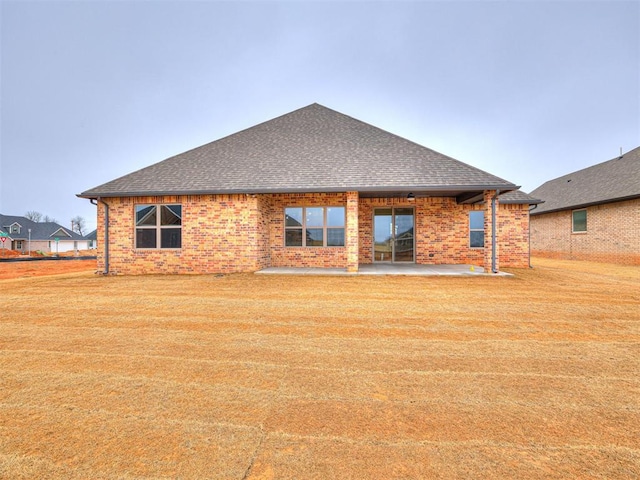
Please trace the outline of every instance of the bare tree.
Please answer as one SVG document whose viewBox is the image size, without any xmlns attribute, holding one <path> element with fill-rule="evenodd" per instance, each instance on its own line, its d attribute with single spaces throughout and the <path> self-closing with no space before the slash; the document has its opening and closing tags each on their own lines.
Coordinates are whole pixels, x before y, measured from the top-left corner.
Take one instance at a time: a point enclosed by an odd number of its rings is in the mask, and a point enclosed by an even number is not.
<svg viewBox="0 0 640 480">
<path fill-rule="evenodd" d="M 77 216 L 71 219 L 72 228 L 72 231 L 76 232 L 79 234 L 84 236 L 84 231 L 86 226 L 86 222 L 82 216 Z"/>
<path fill-rule="evenodd" d="M 56 219 L 48 216 L 49 215 L 44 215 L 42 219 L 42 222 L 47 222 L 58 223 Z"/>
<path fill-rule="evenodd" d="M 25 218 L 32 221 L 37 223 L 41 221 L 42 217 L 42 214 L 36 211 L 29 211 L 25 214 Z"/>
</svg>

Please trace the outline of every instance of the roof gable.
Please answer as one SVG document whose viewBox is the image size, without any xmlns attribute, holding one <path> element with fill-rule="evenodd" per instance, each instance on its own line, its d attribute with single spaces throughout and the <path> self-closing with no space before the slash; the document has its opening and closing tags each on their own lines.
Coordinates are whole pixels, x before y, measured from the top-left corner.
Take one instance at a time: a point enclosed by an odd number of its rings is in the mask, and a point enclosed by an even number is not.
<svg viewBox="0 0 640 480">
<path fill-rule="evenodd" d="M 526 193 L 519 190 L 514 190 L 499 196 L 499 204 L 520 204 L 535 205 L 539 204 L 544 203 L 543 201 Z"/>
<path fill-rule="evenodd" d="M 84 238 L 75 232 L 66 229 L 57 223 L 53 222 L 34 222 L 24 217 L 4 215 L 0 214 L 0 230 L 8 234 L 13 240 L 25 240 L 30 238 L 32 240 L 51 240 L 55 235 L 60 234 L 68 239 L 81 240 Z M 8 226 L 18 223 L 23 227 L 17 235 L 17 233 L 11 234 Z"/>
<path fill-rule="evenodd" d="M 170 158 L 79 194 L 89 199 L 98 197 L 173 194 L 307 192 L 330 191 L 423 191 L 485 189 L 513 190 L 514 184 L 464 163 L 368 124 L 317 104 L 308 106 Z"/>
<path fill-rule="evenodd" d="M 0 230 L 6 234 L 13 239 L 21 239 L 27 236 L 29 228 L 32 228 L 34 222 L 31 221 L 24 217 L 4 215 L 0 214 Z M 12 231 L 14 226 L 19 226 L 19 232 Z"/>
<path fill-rule="evenodd" d="M 72 236 L 73 235 L 62 227 L 60 227 L 52 232 L 49 236 L 52 237 L 62 237 L 71 238 Z"/>
<path fill-rule="evenodd" d="M 532 214 L 533 215 L 567 209 L 579 208 L 602 203 L 608 203 L 636 197 L 640 197 L 640 146 L 620 156 L 608 161 L 550 180 L 531 192 L 531 195 L 544 200 L 544 204 L 540 205 Z"/>
<path fill-rule="evenodd" d="M 6 227 L 8 232 L 11 233 L 20 234 L 21 230 L 22 230 L 22 226 L 19 222 L 15 221 L 14 222 L 7 226 Z"/>
</svg>

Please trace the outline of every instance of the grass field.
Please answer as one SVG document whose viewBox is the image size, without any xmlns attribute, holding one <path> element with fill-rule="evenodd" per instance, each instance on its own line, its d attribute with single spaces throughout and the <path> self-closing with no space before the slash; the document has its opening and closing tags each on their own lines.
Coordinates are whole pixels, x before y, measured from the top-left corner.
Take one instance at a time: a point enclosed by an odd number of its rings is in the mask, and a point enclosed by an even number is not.
<svg viewBox="0 0 640 480">
<path fill-rule="evenodd" d="M 103 277 L 91 271 L 0 280 L 0 478 L 134 479 L 139 478 L 285 479 L 550 478 L 640 478 L 640 268 L 536 259 L 534 270 L 517 270 L 512 278 L 464 277 L 156 276 L 140 277 Z"/>
</svg>

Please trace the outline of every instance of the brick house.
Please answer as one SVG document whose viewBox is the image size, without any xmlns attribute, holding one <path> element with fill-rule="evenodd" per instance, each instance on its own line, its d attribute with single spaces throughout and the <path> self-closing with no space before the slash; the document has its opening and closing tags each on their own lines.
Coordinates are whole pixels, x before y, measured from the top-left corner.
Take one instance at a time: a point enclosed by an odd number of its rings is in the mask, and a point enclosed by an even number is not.
<svg viewBox="0 0 640 480">
<path fill-rule="evenodd" d="M 0 215 L 0 238 L 5 238 L 0 247 L 4 249 L 17 251 L 24 254 L 30 251 L 40 251 L 48 253 L 60 253 L 81 250 L 88 248 L 88 241 L 81 235 L 54 222 L 35 222 L 22 216 Z"/>
<path fill-rule="evenodd" d="M 215 273 L 254 272 L 270 266 L 311 267 L 339 267 L 355 273 L 361 263 L 386 262 L 429 264 L 473 264 L 497 271 L 500 266 L 525 267 L 529 265 L 529 205 L 537 202 L 512 183 L 380 129 L 317 104 L 311 105 L 178 155 L 79 194 L 98 206 L 98 263 L 106 272 L 128 274 L 155 273 Z"/>
<path fill-rule="evenodd" d="M 554 258 L 590 260 L 635 265 L 640 265 L 640 147 L 611 160 L 550 180 L 533 191 L 531 195 L 544 200 L 531 214 L 531 248 L 533 254 Z"/>
</svg>

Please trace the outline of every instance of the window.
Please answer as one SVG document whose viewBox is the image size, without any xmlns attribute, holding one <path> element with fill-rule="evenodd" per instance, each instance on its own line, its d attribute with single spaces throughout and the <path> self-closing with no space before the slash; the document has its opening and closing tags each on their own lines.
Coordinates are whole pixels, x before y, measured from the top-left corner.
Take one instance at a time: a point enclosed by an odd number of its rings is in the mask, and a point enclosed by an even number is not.
<svg viewBox="0 0 640 480">
<path fill-rule="evenodd" d="M 20 226 L 16 224 L 12 224 L 10 228 L 10 233 L 19 234 L 20 232 Z"/>
<path fill-rule="evenodd" d="M 484 211 L 470 211 L 469 214 L 469 244 L 471 248 L 484 248 Z"/>
<path fill-rule="evenodd" d="M 587 210 L 577 210 L 572 212 L 572 232 L 576 233 L 587 232 Z"/>
<path fill-rule="evenodd" d="M 308 247 L 319 246 L 344 246 L 345 207 L 290 207 L 285 209 L 285 246 L 304 246 Z"/>
<path fill-rule="evenodd" d="M 136 223 L 136 230 L 135 247 L 141 249 L 174 249 L 181 248 L 181 205 L 135 205 Z"/>
</svg>

